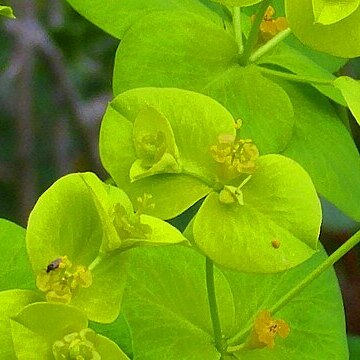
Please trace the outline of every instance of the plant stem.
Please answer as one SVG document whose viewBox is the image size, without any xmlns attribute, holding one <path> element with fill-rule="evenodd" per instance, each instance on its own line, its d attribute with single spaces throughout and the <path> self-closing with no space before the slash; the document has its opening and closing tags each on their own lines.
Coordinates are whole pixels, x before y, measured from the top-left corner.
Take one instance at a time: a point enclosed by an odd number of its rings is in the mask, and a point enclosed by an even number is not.
<svg viewBox="0 0 360 360">
<path fill-rule="evenodd" d="M 253 23 L 247 40 L 245 44 L 243 53 L 241 58 L 240 59 L 240 63 L 241 65 L 245 65 L 247 64 L 251 54 L 252 50 L 257 42 L 259 30 L 260 30 L 260 25 L 263 19 L 265 13 L 271 1 L 272 0 L 264 0 L 259 6 L 257 11 L 255 15 L 255 19 Z"/>
<path fill-rule="evenodd" d="M 360 242 L 360 230 L 348 240 L 333 253 L 321 264 L 315 269 L 304 279 L 296 286 L 284 296 L 269 309 L 272 314 L 278 311 L 285 305 L 295 297 L 315 279 L 321 275 L 325 271 L 335 264 L 335 263 L 355 246 Z"/>
<path fill-rule="evenodd" d="M 290 291 L 275 303 L 272 307 L 268 309 L 272 315 L 274 314 L 290 302 L 294 298 L 314 280 L 320 276 L 324 272 L 332 266 L 341 258 L 355 246 L 360 242 L 360 230 L 356 233 L 341 246 L 324 261 Z M 252 328 L 254 322 L 250 322 L 250 324 L 240 332 L 234 336 L 230 340 L 229 338 L 229 343 L 235 343 L 240 341 Z M 234 352 L 238 350 L 242 347 L 242 343 L 241 345 L 229 346 L 227 349 L 228 352 Z"/>
<path fill-rule="evenodd" d="M 288 80 L 296 82 L 312 84 L 327 85 L 332 85 L 333 87 L 333 80 L 328 80 L 316 78 L 313 78 L 285 72 L 274 70 L 259 66 L 258 69 L 262 72 L 271 75 L 277 76 L 285 79 Z"/>
<path fill-rule="evenodd" d="M 268 52 L 276 46 L 288 36 L 291 34 L 291 30 L 292 29 L 288 28 L 280 32 L 275 36 L 254 52 L 249 58 L 249 62 L 254 62 L 256 61 L 262 56 Z"/>
<path fill-rule="evenodd" d="M 223 350 L 222 335 L 216 298 L 214 278 L 214 265 L 212 260 L 206 257 L 206 282 L 208 299 L 209 305 L 214 337 L 216 349 L 222 354 Z"/>
<path fill-rule="evenodd" d="M 242 35 L 241 20 L 241 8 L 237 6 L 233 8 L 233 24 L 235 35 L 236 42 L 238 46 L 238 52 L 240 55 L 242 54 L 244 50 L 243 43 Z"/>
<path fill-rule="evenodd" d="M 103 260 L 106 255 L 106 253 L 102 252 L 101 251 L 89 266 L 88 265 L 88 270 L 93 271 L 96 266 Z"/>
</svg>

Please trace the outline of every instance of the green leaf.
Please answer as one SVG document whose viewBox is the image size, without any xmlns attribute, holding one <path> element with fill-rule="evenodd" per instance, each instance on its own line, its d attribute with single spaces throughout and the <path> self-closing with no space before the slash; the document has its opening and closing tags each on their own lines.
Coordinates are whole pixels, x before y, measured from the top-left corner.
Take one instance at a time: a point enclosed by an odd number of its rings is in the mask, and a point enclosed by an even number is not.
<svg viewBox="0 0 360 360">
<path fill-rule="evenodd" d="M 54 341 L 62 339 L 64 336 L 73 332 L 78 332 L 87 327 L 87 319 L 84 313 L 77 308 L 73 306 L 61 304 L 53 304 L 41 302 L 25 306 L 22 310 L 11 322 L 12 331 L 15 351 L 19 359 L 33 359 L 37 358 L 46 359 L 53 353 L 51 347 Z"/>
<path fill-rule="evenodd" d="M 286 145 L 291 136 L 293 124 L 293 113 L 291 103 L 285 92 L 277 85 L 261 75 L 259 70 L 254 66 L 243 68 L 238 65 L 238 49 L 233 35 L 203 18 L 190 13 L 176 12 L 168 13 L 154 12 L 141 19 L 129 30 L 120 45 L 116 55 L 113 82 L 114 95 L 119 94 L 129 89 L 148 86 L 167 87 L 176 87 L 199 92 L 210 96 L 227 108 L 235 119 L 243 119 L 242 136 L 252 138 L 259 148 L 262 154 L 282 151 Z"/>
<path fill-rule="evenodd" d="M 251 350 L 244 349 L 236 353 L 236 358 L 243 360 L 275 360 L 282 359 L 301 360 L 305 359 L 309 360 L 348 359 L 348 353 L 345 328 L 345 317 L 341 295 L 334 269 L 329 269 L 315 280 L 290 302 L 272 315 L 276 319 L 283 319 L 290 326 L 290 334 L 286 339 L 276 338 L 274 349 L 267 348 Z M 245 333 L 237 343 L 240 343 L 246 339 L 247 333 L 243 330 L 251 328 L 255 317 L 261 309 L 270 309 L 281 298 L 287 294 L 292 288 L 302 280 L 314 269 L 326 259 L 327 255 L 321 246 L 321 251 L 299 266 L 283 273 L 262 275 L 258 274 L 244 274 L 236 272 L 224 271 L 225 276 L 229 283 L 233 294 L 236 312 L 236 320 L 231 337 L 236 333 Z"/>
<path fill-rule="evenodd" d="M 105 185 L 91 173 L 67 175 L 56 182 L 40 197 L 29 217 L 28 227 L 26 239 L 29 256 L 34 272 L 38 280 L 48 281 L 47 294 L 49 300 L 65 301 L 75 305 L 85 311 L 89 319 L 100 322 L 111 322 L 118 317 L 125 282 L 127 258 L 126 254 L 113 254 L 107 255 L 99 253 L 104 235 L 102 222 L 88 185 L 84 182 L 84 178 L 96 183 L 93 187 L 96 191 L 105 190 Z M 75 292 L 71 290 L 65 293 L 54 290 L 62 271 L 76 272 L 79 266 L 83 268 L 86 284 L 82 287 L 79 282 Z M 51 262 L 66 255 L 72 264 L 71 269 L 45 271 Z M 124 195 L 120 190 L 116 194 L 117 198 L 123 199 Z M 57 297 L 53 296 L 51 291 L 55 291 Z"/>
<path fill-rule="evenodd" d="M 186 359 L 220 359 L 220 354 L 215 350 L 205 286 L 205 259 L 191 249 L 178 246 L 164 248 L 138 249 L 132 251 L 132 261 L 126 299 L 124 304 L 125 314 L 134 337 L 134 352 L 135 358 L 151 360 Z M 243 350 L 236 354 L 236 358 L 250 360 L 265 359 L 269 360 L 288 359 L 300 360 L 307 359 L 347 359 L 344 313 L 341 296 L 333 270 L 328 270 L 305 289 L 294 299 L 273 316 L 278 319 L 283 319 L 290 325 L 290 335 L 285 339 L 276 338 L 274 349 Z M 318 265 L 327 255 L 322 251 L 300 266 L 281 274 L 249 274 L 215 269 L 217 299 L 224 338 L 229 340 L 239 333 L 243 333 L 241 341 L 246 340 L 254 319 L 260 310 L 269 309 L 282 297 Z M 240 343 L 236 341 L 229 344 L 234 345 Z"/>
<path fill-rule="evenodd" d="M 120 313 L 117 319 L 113 322 L 109 324 L 102 324 L 89 321 L 89 327 L 97 333 L 107 337 L 116 343 L 117 343 L 120 348 L 131 358 L 133 358 L 132 339 L 129 326 L 125 318 L 123 313 Z"/>
<path fill-rule="evenodd" d="M 145 105 L 138 113 L 134 121 L 133 128 L 133 141 L 138 159 L 133 164 L 130 170 L 130 178 L 132 182 L 142 178 L 156 174 L 169 173 L 180 173 L 181 169 L 179 163 L 179 154 L 172 129 L 168 120 L 154 108 Z"/>
<path fill-rule="evenodd" d="M 264 0 L 210 0 L 219 3 L 226 6 L 237 6 L 241 7 L 246 6 L 250 6 L 258 3 Z"/>
<path fill-rule="evenodd" d="M 98 213 L 88 189 L 79 174 L 71 174 L 61 178 L 57 181 L 46 191 L 39 198 L 29 217 L 26 239 L 27 247 L 30 260 L 35 273 L 45 269 L 48 264 L 55 259 L 61 256 L 67 256 L 74 263 L 85 265 L 89 265 L 98 254 L 102 239 L 102 228 Z"/>
<path fill-rule="evenodd" d="M 128 258 L 127 254 L 121 253 L 105 256 L 92 272 L 93 276 L 93 282 L 91 286 L 87 288 L 80 288 L 70 303 L 86 312 L 88 319 L 102 323 L 111 323 L 116 319 L 120 312 L 121 304 L 127 277 L 127 272 Z"/>
<path fill-rule="evenodd" d="M 360 355 L 360 338 L 359 336 L 349 335 L 348 337 L 349 355 L 349 360 L 355 360 L 359 359 Z"/>
<path fill-rule="evenodd" d="M 32 291 L 15 289 L 17 290 L 9 290 L 0 292 L 0 337 L 1 344 L 0 351 L 0 358 L 5 360 L 15 360 L 17 359 L 14 348 L 13 343 L 11 332 L 10 319 L 16 316 L 22 309 L 24 307 L 29 304 L 40 300 L 40 295 Z"/>
<path fill-rule="evenodd" d="M 300 0 L 296 1 L 290 0 L 285 0 L 286 15 L 291 29 L 296 36 L 305 44 L 317 50 L 322 51 L 337 56 L 348 58 L 356 57 L 360 55 L 360 29 L 358 25 L 360 21 L 360 9 L 359 7 L 345 18 L 329 25 L 325 25 L 317 23 L 313 11 L 312 0 Z M 336 12 L 335 17 L 340 16 Z M 341 2 L 335 1 L 339 4 Z"/>
<path fill-rule="evenodd" d="M 112 341 L 106 337 L 99 335 L 97 335 L 96 349 L 103 359 L 110 360 L 130 360 L 130 358 L 117 346 L 115 342 Z"/>
<path fill-rule="evenodd" d="M 325 25 L 329 25 L 337 22 L 349 16 L 358 8 L 360 4 L 360 0 L 334 0 L 312 0 L 313 10 L 315 22 Z"/>
<path fill-rule="evenodd" d="M 102 248 L 101 252 L 107 252 L 110 254 L 114 251 L 128 248 L 134 246 L 149 246 L 179 243 L 187 241 L 178 230 L 169 224 L 157 218 L 140 214 L 134 214 L 133 206 L 125 193 L 120 189 L 113 186 L 102 183 L 94 174 L 87 173 L 80 175 L 92 195 L 103 224 L 103 228 L 104 234 Z M 139 211 L 145 210 L 147 204 L 144 203 L 145 208 Z M 121 208 L 117 208 L 120 204 Z"/>
<path fill-rule="evenodd" d="M 322 97 L 314 90 L 309 87 L 282 82 L 282 85 L 290 97 L 295 109 L 295 129 L 293 137 L 288 147 L 283 154 L 293 159 L 303 166 L 310 175 L 318 192 L 325 198 L 346 214 L 355 220 L 360 221 L 360 158 L 353 140 L 345 127 L 326 98 Z"/>
<path fill-rule="evenodd" d="M 3 290 L 17 288 L 35 289 L 35 284 L 32 271 L 26 251 L 25 240 L 25 229 L 11 222 L 4 219 L 0 219 L 0 251 L 1 255 L 0 270 L 0 289 Z"/>
<path fill-rule="evenodd" d="M 53 359 L 74 358 L 66 352 L 71 350 L 82 358 L 89 351 L 95 351 L 98 357 L 111 360 L 124 360 L 129 359 L 119 348 L 115 343 L 103 336 L 95 334 L 92 330 L 87 329 L 87 319 L 84 313 L 75 307 L 62 304 L 36 303 L 27 306 L 15 317 L 11 324 L 16 353 L 18 360 Z"/>
<path fill-rule="evenodd" d="M 360 124 L 360 82 L 346 76 L 343 76 L 338 78 L 334 81 L 334 85 L 341 91 L 347 103 L 350 110 L 358 123 Z"/>
<path fill-rule="evenodd" d="M 210 147 L 218 142 L 219 135 L 235 135 L 234 120 L 228 111 L 212 99 L 203 95 L 178 89 L 166 89 L 145 88 L 127 91 L 113 100 L 108 108 L 103 120 L 100 137 L 100 153 L 103 164 L 118 185 L 125 190 L 134 201 L 137 197 L 147 193 L 152 195 L 155 205 L 153 210 L 149 209 L 146 213 L 167 219 L 174 217 L 181 213 L 207 194 L 217 181 L 217 164 L 211 156 Z M 178 157 L 181 170 L 181 174 L 156 174 L 149 177 L 130 182 L 130 168 L 137 158 L 133 143 L 133 123 L 145 104 L 155 109 L 165 117 L 170 124 L 179 153 Z"/>
<path fill-rule="evenodd" d="M 4 6 L 0 5 L 0 15 L 13 19 L 15 19 L 16 18 L 13 12 L 13 10 L 12 8 L 8 6 Z"/>
<path fill-rule="evenodd" d="M 193 229 L 193 235 L 196 245 L 208 256 L 217 263 L 236 270 L 246 272 L 269 273 L 286 270 L 303 262 L 315 253 L 321 222 L 321 207 L 315 189 L 308 174 L 294 161 L 279 155 L 267 155 L 259 158 L 258 163 L 258 168 L 249 181 L 242 187 L 243 205 L 238 203 L 226 204 L 220 202 L 218 194 L 212 193 L 206 198 L 195 219 Z"/>
<path fill-rule="evenodd" d="M 257 62 L 259 64 L 269 64 L 282 67 L 296 74 L 321 80 L 335 80 L 336 78 L 331 72 L 325 69 L 309 58 L 293 48 L 284 43 L 278 45 L 272 52 L 260 58 Z M 328 97 L 341 105 L 346 106 L 346 103 L 340 91 L 332 85 L 310 84 L 315 88 Z"/>
<path fill-rule="evenodd" d="M 115 37 L 121 39 L 129 28 L 140 19 L 151 12 L 158 11 L 166 11 L 170 14 L 173 11 L 177 10 L 188 11 L 204 17 L 212 21 L 222 27 L 223 25 L 221 17 L 214 11 L 204 4 L 197 0 L 167 0 L 168 1 L 160 0 L 107 0 L 106 2 L 89 0 L 66 0 L 76 11 L 100 28 Z"/>
<path fill-rule="evenodd" d="M 192 249 L 178 246 L 159 248 L 159 252 L 152 249 L 136 249 L 131 251 L 132 259 L 124 306 L 125 316 L 129 324 L 133 337 L 134 358 L 151 360 L 186 359 L 190 360 L 207 359 L 220 359 L 220 355 L 213 346 L 212 331 L 205 285 L 205 259 Z M 217 298 L 219 305 L 220 321 L 225 334 L 232 329 L 234 313 L 231 293 L 228 285 L 219 271 L 215 271 L 215 278 L 217 289 Z"/>
</svg>

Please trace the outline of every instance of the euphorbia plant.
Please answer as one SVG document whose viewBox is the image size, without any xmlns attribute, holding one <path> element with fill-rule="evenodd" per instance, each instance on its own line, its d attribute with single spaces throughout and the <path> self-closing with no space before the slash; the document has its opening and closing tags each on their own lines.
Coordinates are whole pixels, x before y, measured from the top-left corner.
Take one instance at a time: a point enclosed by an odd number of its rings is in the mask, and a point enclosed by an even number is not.
<svg viewBox="0 0 360 360">
<path fill-rule="evenodd" d="M 123 359 L 292 359 L 347 359 L 343 308 L 336 278 L 330 266 L 360 240 L 358 233 L 328 258 L 318 240 L 321 222 L 319 194 L 355 220 L 360 220 L 360 159 L 348 129 L 338 116 L 342 107 L 347 105 L 359 121 L 360 86 L 354 79 L 332 75 L 348 58 L 360 55 L 360 41 L 339 41 L 350 28 L 356 40 L 360 33 L 358 0 L 343 6 L 341 1 L 305 0 L 299 2 L 262 0 L 112 1 L 68 0 L 76 10 L 121 41 L 115 59 L 113 84 L 114 98 L 108 105 L 100 131 L 100 157 L 112 180 L 105 184 L 92 173 L 71 174 L 58 180 L 41 196 L 30 215 L 26 235 L 26 246 L 33 274 L 24 256 L 18 259 L 19 266 L 27 269 L 22 279 L 2 277 L 0 298 L 8 309 L 2 316 L 1 337 L 13 345 L 6 356 L 28 359 L 38 350 L 43 359 Z M 18 236 L 20 254 L 24 253 L 24 230 L 2 221 L 1 237 Z M 9 256 L 1 266 L 1 273 L 7 273 L 16 261 Z M 10 253 L 7 242 L 0 243 L 5 254 Z M 111 339 L 95 334 L 88 326 Z M 31 290 L 7 290 L 16 287 Z"/>
</svg>

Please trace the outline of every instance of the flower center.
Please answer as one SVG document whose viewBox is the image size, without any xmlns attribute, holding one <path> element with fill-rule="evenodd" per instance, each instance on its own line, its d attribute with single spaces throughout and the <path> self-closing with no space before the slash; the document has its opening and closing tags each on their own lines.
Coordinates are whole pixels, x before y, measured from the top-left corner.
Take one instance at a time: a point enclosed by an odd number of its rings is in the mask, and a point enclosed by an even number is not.
<svg viewBox="0 0 360 360">
<path fill-rule="evenodd" d="M 37 286 L 41 291 L 45 292 L 47 301 L 52 302 L 56 302 L 69 303 L 75 291 L 80 287 L 88 288 L 92 283 L 92 274 L 87 268 L 81 265 L 74 265 L 68 260 L 67 255 L 56 259 L 47 266 L 46 271 L 42 271 L 37 275 L 36 282 Z"/>
</svg>

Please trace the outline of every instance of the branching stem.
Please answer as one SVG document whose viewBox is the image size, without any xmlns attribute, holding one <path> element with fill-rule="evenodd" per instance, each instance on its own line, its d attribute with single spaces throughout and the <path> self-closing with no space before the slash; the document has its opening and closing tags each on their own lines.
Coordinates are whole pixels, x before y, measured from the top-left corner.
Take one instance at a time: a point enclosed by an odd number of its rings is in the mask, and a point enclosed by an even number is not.
<svg viewBox="0 0 360 360">
<path fill-rule="evenodd" d="M 249 62 L 255 62 L 265 54 L 271 50 L 275 47 L 282 41 L 291 34 L 291 30 L 292 29 L 288 28 L 280 32 L 262 46 L 255 51 L 254 52 L 249 58 Z"/>
<path fill-rule="evenodd" d="M 214 277 L 214 265 L 212 260 L 206 257 L 206 283 L 208 299 L 213 330 L 216 349 L 221 353 L 223 352 L 223 347 L 221 327 L 220 322 L 217 305 L 215 288 Z"/>
<path fill-rule="evenodd" d="M 260 25 L 263 19 L 265 13 L 271 1 L 272 0 L 264 0 L 259 6 L 257 11 L 255 15 L 255 18 L 253 23 L 247 40 L 245 44 L 243 53 L 240 59 L 240 63 L 245 66 L 248 62 L 252 51 L 256 43 L 258 38 L 258 34 L 260 29 Z"/>
</svg>

